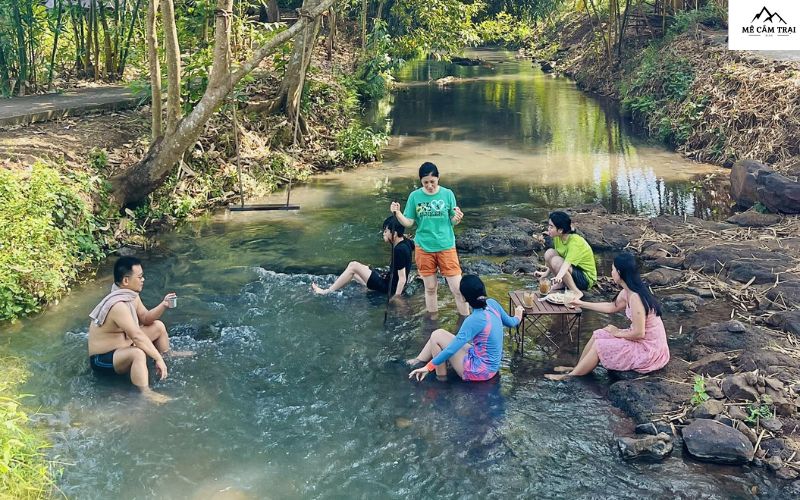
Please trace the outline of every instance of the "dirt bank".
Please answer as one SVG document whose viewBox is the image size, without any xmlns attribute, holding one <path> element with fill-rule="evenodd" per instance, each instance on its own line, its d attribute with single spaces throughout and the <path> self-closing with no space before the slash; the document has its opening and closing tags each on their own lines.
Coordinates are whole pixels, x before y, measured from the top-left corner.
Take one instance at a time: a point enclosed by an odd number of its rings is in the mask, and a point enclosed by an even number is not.
<svg viewBox="0 0 800 500">
<path fill-rule="evenodd" d="M 540 62 L 545 70 L 558 72 L 575 79 L 580 87 L 618 100 L 626 114 L 641 125 L 654 137 L 670 144 L 678 151 L 695 160 L 730 166 L 740 158 L 762 161 L 785 173 L 796 176 L 800 167 L 800 145 L 796 139 L 800 133 L 800 61 L 779 61 L 750 52 L 727 50 L 724 20 L 717 13 L 700 10 L 674 19 L 665 32 L 658 26 L 632 22 L 625 34 L 626 41 L 620 62 L 609 64 L 586 14 L 570 13 L 541 29 L 532 50 L 533 59 Z"/>
</svg>

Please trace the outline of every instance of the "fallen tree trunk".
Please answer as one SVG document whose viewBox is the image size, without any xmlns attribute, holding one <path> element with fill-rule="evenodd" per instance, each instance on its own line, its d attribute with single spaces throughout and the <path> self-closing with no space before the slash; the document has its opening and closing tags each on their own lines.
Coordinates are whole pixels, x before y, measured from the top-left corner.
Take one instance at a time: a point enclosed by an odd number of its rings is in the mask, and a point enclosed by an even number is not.
<svg viewBox="0 0 800 500">
<path fill-rule="evenodd" d="M 285 31 L 278 34 L 263 45 L 233 73 L 230 72 L 229 46 L 230 42 L 230 24 L 233 0 L 217 0 L 215 32 L 214 60 L 208 86 L 202 98 L 192 111 L 179 122 L 174 133 L 164 137 L 163 140 L 154 142 L 143 159 L 129 169 L 114 176 L 111 180 L 113 201 L 122 207 L 140 202 L 164 182 L 172 169 L 188 148 L 195 144 L 202 133 L 207 122 L 240 80 L 256 68 L 261 61 L 277 47 L 289 40 L 304 29 L 308 23 L 312 22 L 336 1 L 334 0 L 323 0 L 313 8 L 303 12 L 299 20 Z"/>
</svg>

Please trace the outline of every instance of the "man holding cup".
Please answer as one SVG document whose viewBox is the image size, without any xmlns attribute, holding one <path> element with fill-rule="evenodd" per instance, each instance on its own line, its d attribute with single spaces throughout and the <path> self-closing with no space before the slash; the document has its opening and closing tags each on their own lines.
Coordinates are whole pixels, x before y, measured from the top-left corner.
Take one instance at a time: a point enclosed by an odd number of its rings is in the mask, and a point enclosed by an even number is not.
<svg viewBox="0 0 800 500">
<path fill-rule="evenodd" d="M 143 288 L 145 278 L 140 259 L 127 256 L 119 258 L 114 266 L 114 284 L 109 294 L 92 311 L 88 338 L 89 364 L 95 373 L 107 375 L 129 374 L 133 384 L 139 388 L 146 397 L 156 402 L 166 402 L 169 398 L 150 390 L 147 357 L 154 359 L 156 374 L 161 381 L 167 377 L 167 368 L 162 356 L 170 350 L 169 338 L 165 325 L 160 319 L 166 309 L 175 307 L 177 298 L 174 293 L 168 293 L 159 304 L 150 310 L 145 307 L 139 295 Z M 192 353 L 173 353 L 173 355 L 189 355 Z"/>
</svg>

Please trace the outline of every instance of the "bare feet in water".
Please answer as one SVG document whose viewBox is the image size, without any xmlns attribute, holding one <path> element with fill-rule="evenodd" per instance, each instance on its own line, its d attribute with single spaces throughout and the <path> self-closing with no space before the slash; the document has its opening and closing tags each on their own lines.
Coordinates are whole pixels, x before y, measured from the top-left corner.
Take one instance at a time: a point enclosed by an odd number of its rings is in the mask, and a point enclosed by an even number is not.
<svg viewBox="0 0 800 500">
<path fill-rule="evenodd" d="M 567 374 L 545 374 L 544 377 L 549 380 L 556 381 L 561 381 L 566 380 L 566 379 L 571 377 L 571 375 Z"/>
<path fill-rule="evenodd" d="M 173 399 L 163 394 L 153 391 L 150 387 L 142 389 L 142 395 L 149 401 L 158 405 L 166 403 Z"/>
<path fill-rule="evenodd" d="M 320 287 L 315 283 L 312 283 L 311 286 L 314 293 L 320 295 L 326 295 L 329 293 L 328 289 L 324 289 Z"/>
<path fill-rule="evenodd" d="M 552 369 L 556 373 L 567 373 L 571 372 L 574 368 L 575 367 L 569 366 L 557 366 Z"/>
<path fill-rule="evenodd" d="M 406 364 L 410 367 L 413 367 L 422 363 L 424 362 L 422 361 L 415 357 L 416 358 L 413 358 L 406 360 Z"/>
</svg>

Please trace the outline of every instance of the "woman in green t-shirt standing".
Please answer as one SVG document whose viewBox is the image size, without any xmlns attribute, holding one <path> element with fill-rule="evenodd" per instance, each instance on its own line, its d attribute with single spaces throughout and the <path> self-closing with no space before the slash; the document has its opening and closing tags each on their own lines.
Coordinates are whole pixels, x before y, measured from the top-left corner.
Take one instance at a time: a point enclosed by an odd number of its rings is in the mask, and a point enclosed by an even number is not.
<svg viewBox="0 0 800 500">
<path fill-rule="evenodd" d="M 544 258 L 547 270 L 534 273 L 538 277 L 545 277 L 551 272 L 556 273 L 552 280 L 557 286 L 562 284 L 575 293 L 576 300 L 583 296 L 583 290 L 587 290 L 593 286 L 597 279 L 596 265 L 592 249 L 583 237 L 573 232 L 569 215 L 561 211 L 555 211 L 549 214 L 547 233 L 552 239 L 554 248 L 546 250 Z"/>
<path fill-rule="evenodd" d="M 444 276 L 455 299 L 459 314 L 467 316 L 470 310 L 459 290 L 462 274 L 455 246 L 455 238 L 453 227 L 461 222 L 464 214 L 457 205 L 455 196 L 452 191 L 439 185 L 439 173 L 436 165 L 425 161 L 419 169 L 419 176 L 422 187 L 412 192 L 402 213 L 398 202 L 391 202 L 390 210 L 405 227 L 417 226 L 415 238 L 415 260 L 418 271 L 424 281 L 426 308 L 428 312 L 436 312 L 438 308 L 437 292 L 438 284 L 436 275 L 437 270 Z"/>
</svg>

